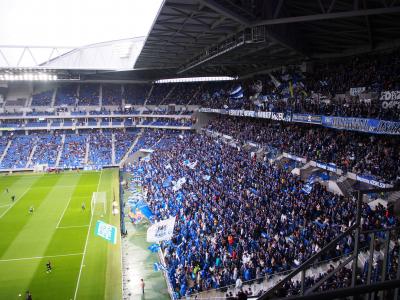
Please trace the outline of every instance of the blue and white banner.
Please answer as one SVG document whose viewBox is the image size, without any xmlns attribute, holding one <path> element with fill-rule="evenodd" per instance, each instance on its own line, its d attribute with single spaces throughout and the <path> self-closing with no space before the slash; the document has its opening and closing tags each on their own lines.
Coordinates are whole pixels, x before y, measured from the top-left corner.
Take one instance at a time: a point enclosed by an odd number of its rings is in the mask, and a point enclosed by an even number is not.
<svg viewBox="0 0 400 300">
<path fill-rule="evenodd" d="M 400 110 L 400 91 L 382 91 L 380 97 L 381 102 L 382 100 L 382 108 L 387 109 L 394 109 Z"/>
<path fill-rule="evenodd" d="M 173 233 L 173 232 L 175 224 L 175 217 L 170 217 L 169 219 L 158 222 L 150 226 L 147 231 L 147 242 L 159 242 L 172 239 Z"/>
<path fill-rule="evenodd" d="M 366 92 L 366 87 L 353 87 L 355 88 L 350 88 L 350 95 L 353 96 L 357 96 L 364 92 L 365 90 Z"/>
<path fill-rule="evenodd" d="M 167 271 L 167 268 L 163 265 L 160 263 L 154 263 L 153 268 L 153 269 L 155 272 L 162 271 Z"/>
<path fill-rule="evenodd" d="M 131 205 L 130 209 L 132 212 L 136 212 L 136 210 L 138 210 L 149 220 L 153 218 L 153 214 L 150 208 L 146 202 L 142 199 L 141 199 L 134 203 L 127 203 Z"/>
<path fill-rule="evenodd" d="M 96 224 L 95 231 L 95 235 L 96 235 L 103 238 L 109 242 L 113 244 L 116 244 L 117 238 L 117 228 L 100 220 L 98 220 Z"/>
<path fill-rule="evenodd" d="M 185 160 L 184 159 L 183 164 L 191 169 L 194 169 L 196 166 L 198 162 L 197 160 L 193 162 L 190 162 L 190 160 Z"/>
<path fill-rule="evenodd" d="M 185 182 L 186 184 L 186 179 L 187 178 L 183 177 L 181 178 L 177 181 L 174 183 L 173 181 L 173 188 L 172 188 L 174 192 L 175 192 L 181 189 L 182 186 Z"/>
<path fill-rule="evenodd" d="M 213 113 L 227 114 L 234 116 L 253 117 L 257 118 L 270 119 L 279 121 L 318 124 L 332 128 L 345 130 L 366 132 L 376 134 L 383 134 L 400 135 L 400 122 L 374 119 L 347 117 L 339 117 L 325 116 L 306 114 L 292 114 L 288 112 L 252 111 L 246 110 L 229 110 L 217 109 L 212 111 Z M 200 109 L 201 112 L 211 112 L 212 109 Z"/>
<path fill-rule="evenodd" d="M 337 172 L 337 170 L 338 170 L 336 165 L 332 164 L 327 164 L 320 162 L 316 162 L 316 166 L 319 168 L 329 171 L 333 172 Z"/>
<path fill-rule="evenodd" d="M 391 134 L 400 135 L 400 122 L 387 121 L 383 120 L 373 119 L 360 118 L 346 117 L 332 117 L 322 116 L 322 126 L 338 129 L 357 131 L 379 134 Z"/>
<path fill-rule="evenodd" d="M 391 187 L 390 185 L 377 181 L 374 177 L 365 175 L 357 175 L 356 178 L 356 180 L 362 182 L 375 186 L 382 188 L 387 188 Z"/>
<path fill-rule="evenodd" d="M 243 98 L 244 94 L 243 96 L 243 91 L 241 86 L 236 87 L 234 90 L 233 89 L 230 93 L 230 97 L 232 98 L 239 99 L 239 98 Z"/>
<path fill-rule="evenodd" d="M 304 114 L 293 114 L 292 116 L 292 120 L 293 122 L 306 123 L 317 124 L 321 124 L 322 122 L 322 116 L 318 115 Z"/>
<path fill-rule="evenodd" d="M 298 161 L 299 162 L 306 163 L 307 160 L 304 158 L 303 158 L 293 155 L 284 152 L 283 155 L 292 160 Z"/>
</svg>

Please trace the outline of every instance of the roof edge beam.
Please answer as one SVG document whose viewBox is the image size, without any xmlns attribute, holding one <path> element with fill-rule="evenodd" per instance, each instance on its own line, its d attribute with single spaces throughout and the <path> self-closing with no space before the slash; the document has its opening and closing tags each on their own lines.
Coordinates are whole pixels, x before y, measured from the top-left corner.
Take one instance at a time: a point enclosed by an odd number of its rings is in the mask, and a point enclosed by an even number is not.
<svg viewBox="0 0 400 300">
<path fill-rule="evenodd" d="M 327 13 L 318 14 L 301 16 L 280 18 L 276 19 L 270 19 L 257 22 L 254 23 L 253 26 L 271 25 L 286 24 L 291 23 L 306 22 L 324 20 L 362 16 L 377 15 L 381 14 L 400 13 L 400 6 L 392 7 L 369 9 L 364 9 L 348 11 L 345 12 Z"/>
</svg>

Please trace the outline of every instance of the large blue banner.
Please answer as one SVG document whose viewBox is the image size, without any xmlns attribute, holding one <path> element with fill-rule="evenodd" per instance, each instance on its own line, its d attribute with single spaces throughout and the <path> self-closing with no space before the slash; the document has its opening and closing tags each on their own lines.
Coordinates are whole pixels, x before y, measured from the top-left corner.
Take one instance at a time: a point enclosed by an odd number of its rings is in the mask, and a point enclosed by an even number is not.
<svg viewBox="0 0 400 300">
<path fill-rule="evenodd" d="M 362 118 L 344 117 L 334 117 L 322 116 L 322 126 L 338 129 L 350 130 L 355 131 L 359 131 L 378 134 L 391 134 L 400 135 L 400 122 L 387 121 L 383 120 Z"/>
<path fill-rule="evenodd" d="M 323 126 L 338 129 L 364 132 L 376 134 L 383 134 L 400 135 L 400 122 L 374 119 L 350 117 L 337 117 L 317 115 L 307 114 L 301 114 L 286 112 L 255 111 L 245 110 L 227 110 L 217 109 L 201 108 L 199 112 L 209 112 L 223 114 L 228 114 L 232 116 L 239 116 L 269 119 L 280 121 L 304 123 L 323 125 Z"/>
</svg>

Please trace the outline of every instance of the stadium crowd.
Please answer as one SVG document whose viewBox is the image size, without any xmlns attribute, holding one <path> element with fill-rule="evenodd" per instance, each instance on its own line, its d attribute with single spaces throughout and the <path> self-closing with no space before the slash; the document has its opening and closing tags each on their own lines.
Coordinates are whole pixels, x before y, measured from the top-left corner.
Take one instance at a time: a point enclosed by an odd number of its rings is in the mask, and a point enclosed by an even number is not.
<svg viewBox="0 0 400 300">
<path fill-rule="evenodd" d="M 330 193 L 321 185 L 316 183 L 310 192 L 305 192 L 303 182 L 286 170 L 263 161 L 258 161 L 245 150 L 227 145 L 204 134 L 189 134 L 185 135 L 169 135 L 169 142 L 157 147 L 149 162 L 141 161 L 137 167 L 142 170 L 148 203 L 157 220 L 165 219 L 171 216 L 176 216 L 174 236 L 171 241 L 162 244 L 169 278 L 177 298 L 211 289 L 224 287 L 234 284 L 258 279 L 294 268 L 320 249 L 354 222 L 355 205 L 353 201 Z M 386 228 L 398 224 L 397 220 L 385 210 L 373 210 L 365 203 L 362 208 L 364 229 Z M 350 253 L 353 245 L 353 239 L 347 239 L 340 242 L 339 246 L 321 259 L 329 259 Z M 153 146 L 160 136 L 152 140 Z"/>
<path fill-rule="evenodd" d="M 389 136 L 369 135 L 357 132 L 333 130 L 321 127 L 296 125 L 249 118 L 241 118 L 229 117 L 216 119 L 209 124 L 208 129 L 232 136 L 240 141 L 257 143 L 271 147 L 290 154 L 325 163 L 332 163 L 346 172 L 351 171 L 357 174 L 373 176 L 377 179 L 392 183 L 400 178 L 400 167 L 399 163 L 400 141 L 398 137 Z"/>
</svg>

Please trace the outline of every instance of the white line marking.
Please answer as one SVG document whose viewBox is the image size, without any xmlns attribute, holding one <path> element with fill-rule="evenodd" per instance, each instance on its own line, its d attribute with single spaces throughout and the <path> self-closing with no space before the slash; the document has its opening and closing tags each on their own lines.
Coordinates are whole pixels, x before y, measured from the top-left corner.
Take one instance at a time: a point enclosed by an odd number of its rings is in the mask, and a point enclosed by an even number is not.
<svg viewBox="0 0 400 300">
<path fill-rule="evenodd" d="M 31 185 L 29 188 L 25 190 L 23 194 L 10 205 L 0 216 L 0 220 L 16 203 L 31 189 Z"/>
<path fill-rule="evenodd" d="M 78 277 L 75 291 L 73 300 L 76 300 L 79 287 L 80 280 L 84 261 L 87 248 L 88 240 L 91 229 L 93 215 L 91 212 L 91 216 L 88 230 L 85 244 L 82 258 L 81 262 L 80 269 Z M 102 176 L 102 172 L 104 171 L 101 171 L 99 179 L 97 186 L 97 190 L 96 191 L 98 192 Z"/>
<path fill-rule="evenodd" d="M 22 258 L 6 259 L 0 260 L 0 262 L 18 261 L 25 260 L 37 259 L 50 258 L 61 257 L 72 256 L 76 256 L 84 254 L 82 253 L 74 253 L 70 254 L 56 255 L 48 256 L 44 256 L 30 257 Z"/>
<path fill-rule="evenodd" d="M 70 197 L 68 201 L 66 206 L 65 207 L 59 220 L 56 226 L 56 228 L 59 228 L 59 226 L 63 217 L 64 217 L 65 211 L 66 211 L 68 207 L 72 197 Z"/>
<path fill-rule="evenodd" d="M 74 228 L 87 227 L 90 225 L 79 225 L 75 226 L 60 226 L 56 228 L 58 229 L 63 229 Z"/>
</svg>

